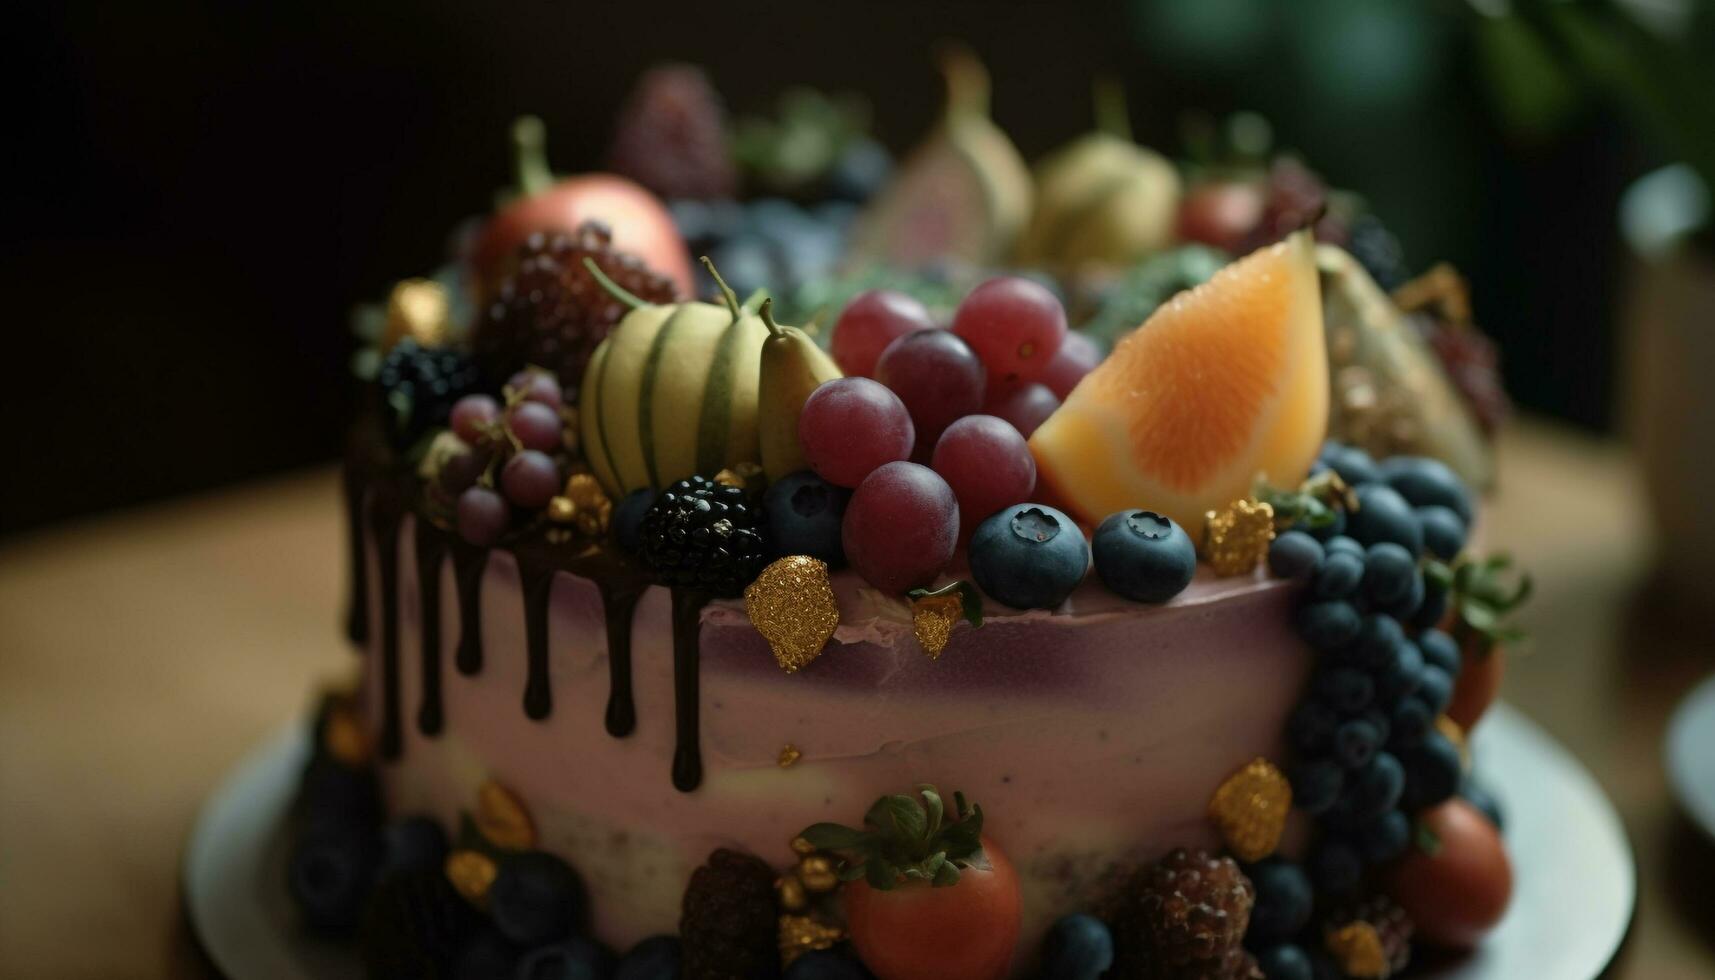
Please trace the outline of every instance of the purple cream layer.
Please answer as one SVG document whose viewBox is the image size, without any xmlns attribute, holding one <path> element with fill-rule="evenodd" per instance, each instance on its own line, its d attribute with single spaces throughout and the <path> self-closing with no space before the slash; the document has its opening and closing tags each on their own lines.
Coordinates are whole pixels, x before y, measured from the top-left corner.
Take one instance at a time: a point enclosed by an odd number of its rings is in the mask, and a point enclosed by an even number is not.
<svg viewBox="0 0 1715 980">
<path fill-rule="evenodd" d="M 929 661 L 914 638 L 906 604 L 870 590 L 848 572 L 834 576 L 842 626 L 819 659 L 797 674 L 784 674 L 736 601 L 706 607 L 701 618 L 701 742 L 705 779 L 692 793 L 675 789 L 669 775 L 676 740 L 669 594 L 651 588 L 636 609 L 632 653 L 637 726 L 628 737 L 614 738 L 603 726 L 610 681 L 603 608 L 592 582 L 563 572 L 554 583 L 549 612 L 551 715 L 532 721 L 521 707 L 527 672 L 523 603 L 516 561 L 500 550 L 491 556 L 481 589 L 484 664 L 478 675 L 462 676 L 451 664 L 460 625 L 452 566 L 441 566 L 444 730 L 431 738 L 414 724 L 423 686 L 413 536 L 408 519 L 399 539 L 399 664 L 405 735 L 402 755 L 382 768 L 392 812 L 434 814 L 451 826 L 489 777 L 516 791 L 533 815 L 544 847 L 566 857 L 588 879 L 599 938 L 622 948 L 647 935 L 675 930 L 687 875 L 717 846 L 744 848 L 781 867 L 793 860 L 787 843 L 804 826 L 823 819 L 855 824 L 875 797 L 928 781 L 982 803 L 989 836 L 1008 852 L 1023 878 L 1025 962 L 1051 918 L 1086 905 L 1112 867 L 1181 846 L 1215 846 L 1204 808 L 1226 775 L 1257 756 L 1278 758 L 1285 719 L 1309 669 L 1310 655 L 1290 629 L 1291 587 L 1261 577 L 1213 580 L 1204 569 L 1186 593 L 1162 607 L 1130 604 L 1089 581 L 1054 613 L 991 609 L 981 630 L 961 623 L 940 660 Z M 380 717 L 379 641 L 373 637 L 363 673 L 371 719 Z M 371 621 L 380 621 L 379 575 L 369 575 Z M 803 754 L 790 768 L 777 763 L 786 744 Z"/>
</svg>

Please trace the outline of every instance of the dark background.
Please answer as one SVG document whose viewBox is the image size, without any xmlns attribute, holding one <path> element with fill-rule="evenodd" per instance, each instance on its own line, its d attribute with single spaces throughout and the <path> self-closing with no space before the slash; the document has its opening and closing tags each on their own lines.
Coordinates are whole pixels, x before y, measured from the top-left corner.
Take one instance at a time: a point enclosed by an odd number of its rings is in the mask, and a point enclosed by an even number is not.
<svg viewBox="0 0 1715 980">
<path fill-rule="evenodd" d="M 929 51 L 943 37 L 967 39 L 994 70 L 994 113 L 1030 159 L 1087 129 L 1091 75 L 1116 71 L 1126 83 L 1140 140 L 1175 153 L 1184 109 L 1258 109 L 1336 185 L 1363 189 L 1402 238 L 1414 267 L 1446 257 L 1472 276 L 1479 319 L 1507 348 L 1506 378 L 1523 406 L 1597 428 L 1609 425 L 1621 257 L 1613 219 L 1620 189 L 1657 159 L 1598 103 L 1569 112 L 1551 132 L 1521 132 L 1498 115 L 1473 14 L 1463 3 L 1360 2 L 1141 4 L 867 3 L 863 4 L 477 4 L 439 3 L 307 5 L 276 3 L 28 4 L 9 13 L 4 45 L 9 85 L 2 272 L 8 364 L 0 395 L 11 444 L 0 512 L 4 532 L 334 457 L 357 394 L 348 377 L 350 306 L 382 298 L 390 281 L 437 266 L 455 223 L 487 207 L 508 173 L 507 123 L 521 111 L 545 117 L 556 170 L 598 167 L 617 105 L 641 69 L 668 58 L 702 62 L 735 111 L 761 111 L 791 81 L 860 92 L 874 102 L 877 134 L 899 151 L 931 125 L 941 98 Z"/>
</svg>

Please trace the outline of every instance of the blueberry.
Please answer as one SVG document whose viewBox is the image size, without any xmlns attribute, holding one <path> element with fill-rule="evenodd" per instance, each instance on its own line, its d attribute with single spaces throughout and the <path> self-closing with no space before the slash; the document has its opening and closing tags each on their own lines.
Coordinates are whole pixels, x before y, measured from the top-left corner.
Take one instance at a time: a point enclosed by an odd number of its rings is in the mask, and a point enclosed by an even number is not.
<svg viewBox="0 0 1715 980">
<path fill-rule="evenodd" d="M 1333 741 L 1333 758 L 1346 768 L 1353 770 L 1363 769 L 1372 761 L 1383 742 L 1382 735 L 1378 729 L 1362 717 L 1343 722 L 1336 730 Z"/>
<path fill-rule="evenodd" d="M 1387 541 L 1401 545 L 1414 557 L 1423 551 L 1422 531 L 1415 512 L 1410 505 L 1398 492 L 1385 484 L 1368 484 L 1358 487 L 1355 492 L 1359 506 L 1350 516 L 1348 525 L 1351 536 L 1366 546 Z"/>
<path fill-rule="evenodd" d="M 1360 618 L 1355 608 L 1348 602 L 1339 600 L 1306 603 L 1298 609 L 1295 618 L 1300 635 L 1312 646 L 1323 651 L 1333 651 L 1341 649 L 1349 644 L 1359 635 Z"/>
<path fill-rule="evenodd" d="M 1108 515 L 1093 534 L 1092 547 L 1095 569 L 1107 588 L 1119 595 L 1140 602 L 1166 602 L 1189 585 L 1196 568 L 1195 546 L 1186 532 L 1169 518 L 1144 510 L 1130 510 Z"/>
<path fill-rule="evenodd" d="M 978 586 L 998 602 L 1017 608 L 1053 608 L 1061 604 L 1082 580 L 1090 564 L 1089 549 L 1081 532 L 1067 515 L 1046 505 L 1024 504 L 995 513 L 979 525 L 969 544 L 970 573 Z"/>
<path fill-rule="evenodd" d="M 1416 637 L 1416 644 L 1425 663 L 1439 668 L 1451 677 L 1457 677 L 1462 667 L 1462 656 L 1458 645 L 1449 634 L 1437 629 L 1426 629 Z"/>
<path fill-rule="evenodd" d="M 1042 969 L 1040 975 L 1044 980 L 1097 980 L 1113 965 L 1114 943 L 1109 928 L 1101 921 L 1089 915 L 1076 914 L 1062 917 L 1050 927 L 1042 945 Z"/>
<path fill-rule="evenodd" d="M 1408 625 L 1418 629 L 1428 629 L 1436 626 L 1442 621 L 1448 608 L 1449 598 L 1447 587 L 1424 576 L 1425 591 L 1423 600 L 1416 610 L 1408 619 Z"/>
<path fill-rule="evenodd" d="M 512 977 L 521 954 L 519 948 L 489 924 L 467 940 L 455 958 L 450 976 L 451 980 L 496 980 Z"/>
<path fill-rule="evenodd" d="M 1344 534 L 1347 526 L 1347 517 L 1344 509 L 1334 509 L 1333 514 L 1333 520 L 1320 526 L 1304 528 L 1305 532 L 1317 540 L 1325 543 Z"/>
<path fill-rule="evenodd" d="M 828 483 L 812 472 L 805 470 L 790 474 L 770 484 L 763 497 L 764 514 L 771 542 L 777 555 L 806 555 L 820 559 L 835 568 L 844 563 L 841 523 L 850 491 Z"/>
<path fill-rule="evenodd" d="M 1387 661 L 1374 674 L 1379 693 L 1391 703 L 1420 689 L 1424 666 L 1422 655 L 1414 644 L 1402 638 L 1391 650 Z"/>
<path fill-rule="evenodd" d="M 1294 806 L 1313 815 L 1324 812 L 1339 798 L 1344 782 L 1344 770 L 1336 763 L 1329 759 L 1314 758 L 1298 762 L 1292 767 L 1289 777 L 1292 789 Z"/>
<path fill-rule="evenodd" d="M 1432 505 L 1417 508 L 1416 513 L 1422 528 L 1425 546 L 1432 555 L 1444 561 L 1453 561 L 1464 547 L 1467 534 L 1466 526 L 1456 513 L 1449 508 L 1438 505 Z"/>
<path fill-rule="evenodd" d="M 1462 760 L 1456 746 L 1438 731 L 1430 731 L 1417 746 L 1402 750 L 1400 757 L 1407 776 L 1403 800 L 1406 809 L 1415 812 L 1453 797 L 1461 782 L 1462 772 Z"/>
<path fill-rule="evenodd" d="M 1425 665 L 1419 672 L 1420 681 L 1415 696 L 1423 701 L 1433 714 L 1438 715 L 1445 711 L 1452 698 L 1454 683 L 1452 677 L 1445 671 L 1433 665 Z"/>
<path fill-rule="evenodd" d="M 373 767 L 351 767 L 328 756 L 316 755 L 306 766 L 301 778 L 296 804 L 307 825 L 314 826 L 325 824 L 377 826 L 380 821 L 381 807 L 379 786 Z"/>
<path fill-rule="evenodd" d="M 1309 863 L 1309 871 L 1319 890 L 1337 895 L 1349 892 L 1359 883 L 1363 869 L 1363 863 L 1357 850 L 1350 844 L 1336 839 L 1324 839 L 1312 854 Z"/>
<path fill-rule="evenodd" d="M 1292 944 L 1283 943 L 1259 949 L 1255 955 L 1258 966 L 1267 980 L 1316 980 L 1311 960 L 1303 948 Z"/>
<path fill-rule="evenodd" d="M 357 925 L 373 884 L 378 860 L 378 849 L 374 834 L 359 825 L 329 823 L 309 828 L 294 844 L 288 862 L 288 890 L 307 925 L 314 929 L 337 932 L 351 929 Z"/>
<path fill-rule="evenodd" d="M 873 980 L 873 976 L 855 956 L 833 950 L 819 950 L 803 954 L 784 973 L 783 980 Z"/>
<path fill-rule="evenodd" d="M 1348 777 L 1346 793 L 1350 798 L 1354 813 L 1363 818 L 1372 818 L 1395 807 L 1403 793 L 1406 777 L 1403 765 L 1396 757 L 1386 752 L 1376 752 L 1366 765 Z"/>
<path fill-rule="evenodd" d="M 678 936 L 666 934 L 644 939 L 631 949 L 620 961 L 611 980 L 678 980 L 681 971 L 682 945 Z"/>
<path fill-rule="evenodd" d="M 1357 667 L 1373 674 L 1384 668 L 1393 660 L 1395 647 L 1406 641 L 1404 632 L 1398 622 L 1389 617 L 1374 613 L 1364 614 L 1348 659 Z"/>
<path fill-rule="evenodd" d="M 1379 605 L 1389 605 L 1405 597 L 1410 590 L 1411 579 L 1417 572 L 1416 557 L 1397 544 L 1385 541 L 1370 546 L 1367 552 L 1362 586 L 1367 596 Z"/>
<path fill-rule="evenodd" d="M 1331 747 L 1333 738 L 1340 721 L 1339 715 L 1331 708 L 1317 700 L 1307 700 L 1297 706 L 1289 718 L 1287 730 L 1289 739 L 1294 747 L 1303 753 L 1320 754 Z"/>
<path fill-rule="evenodd" d="M 1390 713 L 1390 729 L 1389 748 L 1402 748 L 1418 744 L 1429 730 L 1435 716 L 1424 702 L 1415 697 L 1407 697 L 1394 706 Z"/>
<path fill-rule="evenodd" d="M 1363 577 L 1364 569 L 1364 557 L 1346 552 L 1330 550 L 1320 568 L 1311 579 L 1311 591 L 1316 597 L 1326 599 L 1341 599 L 1349 597 L 1356 591 Z"/>
<path fill-rule="evenodd" d="M 1391 724 L 1388 713 L 1378 705 L 1371 705 L 1360 717 L 1376 728 L 1380 735 L 1381 742 L 1385 744 L 1391 733 Z"/>
<path fill-rule="evenodd" d="M 1287 530 L 1278 536 L 1270 545 L 1268 559 L 1271 572 L 1278 577 L 1293 578 L 1312 575 L 1319 570 L 1324 559 L 1324 550 L 1322 544 L 1303 530 Z"/>
<path fill-rule="evenodd" d="M 655 491 L 644 487 L 625 495 L 614 507 L 610 517 L 610 522 L 617 542 L 621 549 L 629 553 L 636 553 L 639 545 L 638 533 L 643 519 L 655 500 Z"/>
<path fill-rule="evenodd" d="M 1390 809 L 1364 824 L 1356 830 L 1354 837 L 1361 856 L 1369 864 L 1380 864 L 1393 860 L 1404 853 L 1410 842 L 1411 822 L 1405 813 L 1396 809 Z"/>
<path fill-rule="evenodd" d="M 612 954 L 590 939 L 572 938 L 531 950 L 520 959 L 514 972 L 515 980 L 606 980 L 612 967 Z"/>
<path fill-rule="evenodd" d="M 1460 790 L 1460 796 L 1483 814 L 1497 830 L 1504 830 L 1504 816 L 1498 801 L 1493 795 L 1468 778 Z"/>
<path fill-rule="evenodd" d="M 1469 525 L 1473 515 L 1471 496 L 1463 482 L 1447 465 L 1436 459 L 1418 456 L 1401 456 L 1387 459 L 1378 468 L 1378 477 L 1414 506 L 1443 506 L 1453 511 L 1464 525 Z"/>
<path fill-rule="evenodd" d="M 571 936 L 580 929 L 587 915 L 587 896 L 582 880 L 572 868 L 557 857 L 546 852 L 532 851 L 509 856 L 501 861 L 489 893 L 489 910 L 495 924 L 508 939 L 525 947 L 547 944 Z"/>
<path fill-rule="evenodd" d="M 1364 546 L 1351 537 L 1344 534 L 1337 534 L 1327 539 L 1325 543 L 1325 550 L 1329 555 L 1337 551 L 1350 553 L 1361 559 L 1367 558 L 1367 551 Z"/>
<path fill-rule="evenodd" d="M 1418 610 L 1424 601 L 1427 589 L 1425 577 L 1417 570 L 1410 575 L 1408 592 L 1402 597 L 1394 602 L 1379 606 L 1380 611 L 1399 620 L 1403 623 L 1413 621 Z"/>
<path fill-rule="evenodd" d="M 1309 877 L 1299 865 L 1279 858 L 1271 858 L 1244 869 L 1255 889 L 1255 899 L 1246 936 L 1247 941 L 1263 943 L 1277 942 L 1295 935 L 1307 924 L 1313 911 L 1314 897 Z"/>
<path fill-rule="evenodd" d="M 413 816 L 391 823 L 382 829 L 382 869 L 384 873 L 406 870 L 423 870 L 438 869 L 442 866 L 449 847 L 446 832 L 438 821 L 425 816 Z"/>
<path fill-rule="evenodd" d="M 1323 673 L 1317 678 L 1316 687 L 1319 694 L 1338 710 L 1349 713 L 1357 713 L 1368 707 L 1374 696 L 1374 683 L 1369 676 L 1353 668 L 1337 667 Z"/>
<path fill-rule="evenodd" d="M 1340 446 L 1324 452 L 1323 459 L 1341 478 L 1347 484 L 1354 487 L 1375 482 L 1381 477 L 1377 466 L 1368 453 L 1355 447 Z"/>
</svg>

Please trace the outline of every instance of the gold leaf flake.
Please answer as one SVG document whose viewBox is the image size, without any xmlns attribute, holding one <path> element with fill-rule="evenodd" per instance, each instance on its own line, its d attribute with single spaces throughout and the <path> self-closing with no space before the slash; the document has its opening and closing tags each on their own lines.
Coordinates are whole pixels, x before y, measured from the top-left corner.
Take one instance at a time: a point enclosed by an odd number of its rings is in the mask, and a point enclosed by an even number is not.
<svg viewBox="0 0 1715 980">
<path fill-rule="evenodd" d="M 778 941 L 782 964 L 788 966 L 807 951 L 828 949 L 846 937 L 844 931 L 839 927 L 821 922 L 809 915 L 781 915 L 778 921 Z"/>
<path fill-rule="evenodd" d="M 963 614 L 963 599 L 957 592 L 943 594 L 927 595 L 912 601 L 913 631 L 926 655 L 932 660 L 937 660 L 949 642 L 953 627 Z"/>
<path fill-rule="evenodd" d="M 794 875 L 789 874 L 777 880 L 775 885 L 780 906 L 790 912 L 801 912 L 808 907 L 808 896 L 802 882 Z"/>
<path fill-rule="evenodd" d="M 790 843 L 791 850 L 796 854 L 802 856 L 812 854 L 816 852 L 816 847 L 805 838 L 800 836 L 794 838 Z"/>
<path fill-rule="evenodd" d="M 1381 937 L 1375 926 L 1368 922 L 1356 921 L 1329 932 L 1325 938 L 1325 947 L 1345 975 L 1362 980 L 1382 980 L 1390 974 L 1391 968 Z"/>
<path fill-rule="evenodd" d="M 768 642 L 777 662 L 786 673 L 793 673 L 816 660 L 839 624 L 839 612 L 825 562 L 806 556 L 787 556 L 774 561 L 745 589 L 744 596 L 747 613 L 752 624 Z"/>
<path fill-rule="evenodd" d="M 481 835 L 498 848 L 509 850 L 531 850 L 537 845 L 537 834 L 531 817 L 515 794 L 497 782 L 488 779 L 479 787 L 477 808 L 473 819 Z"/>
<path fill-rule="evenodd" d="M 1279 769 L 1265 759 L 1258 758 L 1233 773 L 1216 790 L 1209 803 L 1208 814 L 1217 827 L 1228 850 L 1242 862 L 1255 862 L 1267 857 L 1278 847 L 1291 806 L 1291 790 L 1289 782 Z"/>
<path fill-rule="evenodd" d="M 837 870 L 832 859 L 826 855 L 817 853 L 802 856 L 797 869 L 797 877 L 801 880 L 808 891 L 819 894 L 829 892 L 836 888 L 839 883 Z"/>
<path fill-rule="evenodd" d="M 1206 513 L 1205 554 L 1217 575 L 1230 576 L 1250 573 L 1267 555 L 1268 547 L 1274 536 L 1274 510 L 1269 503 L 1245 499 L 1235 501 L 1223 510 Z"/>
<path fill-rule="evenodd" d="M 351 703 L 342 703 L 331 708 L 326 717 L 322 733 L 322 743 L 330 757 L 349 767 L 361 767 L 367 765 L 372 756 L 372 744 Z"/>
<path fill-rule="evenodd" d="M 802 757 L 802 753 L 794 744 L 788 743 L 781 748 L 777 760 L 777 765 L 782 769 L 790 768 Z"/>
<path fill-rule="evenodd" d="M 446 877 L 462 897 L 474 905 L 481 906 L 486 904 L 488 893 L 497 875 L 497 867 L 493 859 L 481 852 L 472 850 L 455 850 L 448 854 L 444 867 Z"/>
<path fill-rule="evenodd" d="M 576 504 L 569 498 L 565 496 L 555 496 L 550 501 L 547 508 L 547 515 L 550 521 L 560 524 L 572 523 L 577 517 L 579 512 Z"/>
</svg>

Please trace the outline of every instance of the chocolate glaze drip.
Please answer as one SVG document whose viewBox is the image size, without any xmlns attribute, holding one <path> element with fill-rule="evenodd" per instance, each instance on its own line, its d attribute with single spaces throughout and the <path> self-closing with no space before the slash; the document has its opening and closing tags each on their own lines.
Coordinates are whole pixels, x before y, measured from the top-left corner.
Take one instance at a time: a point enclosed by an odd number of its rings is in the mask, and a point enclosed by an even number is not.
<svg viewBox="0 0 1715 980">
<path fill-rule="evenodd" d="M 526 715 L 533 720 L 545 719 L 552 712 L 552 698 L 548 672 L 548 653 L 549 601 L 556 569 L 553 565 L 537 563 L 518 556 L 525 612 L 527 659 L 527 676 L 523 702 Z"/>
<path fill-rule="evenodd" d="M 441 610 L 441 570 L 446 549 L 446 534 L 429 522 L 419 517 L 415 522 L 415 548 L 420 617 L 421 665 L 421 699 L 417 719 L 418 728 L 425 735 L 439 735 L 443 728 L 444 718 L 441 687 L 442 671 Z"/>
<path fill-rule="evenodd" d="M 460 631 L 455 660 L 458 672 L 469 677 L 480 672 L 483 664 L 483 652 L 481 630 L 481 583 L 487 564 L 489 553 L 487 549 L 475 546 L 455 537 L 451 547 L 453 559 L 460 616 Z"/>
<path fill-rule="evenodd" d="M 369 511 L 369 522 L 377 538 L 382 608 L 382 713 L 379 751 L 383 759 L 396 759 L 402 750 L 400 673 L 399 668 L 398 545 L 403 509 L 397 492 L 382 484 L 372 496 Z"/>
<path fill-rule="evenodd" d="M 673 785 L 682 792 L 691 792 L 701 784 L 703 772 L 700 750 L 700 613 L 708 598 L 706 594 L 674 588 L 672 592 L 672 620 L 674 660 L 675 721 L 675 750 L 672 762 Z"/>
<path fill-rule="evenodd" d="M 349 545 L 348 592 L 345 627 L 348 638 L 361 648 L 366 645 L 369 637 L 368 572 L 365 551 L 364 524 L 363 516 L 366 481 L 354 462 L 349 462 L 344 466 L 342 483 L 345 501 Z"/>
<path fill-rule="evenodd" d="M 636 721 L 632 684 L 631 638 L 635 609 L 647 586 L 646 582 L 625 579 L 618 581 L 599 577 L 596 582 L 602 598 L 609 658 L 610 693 L 605 716 L 606 729 L 613 737 L 624 737 L 634 732 Z"/>
</svg>

